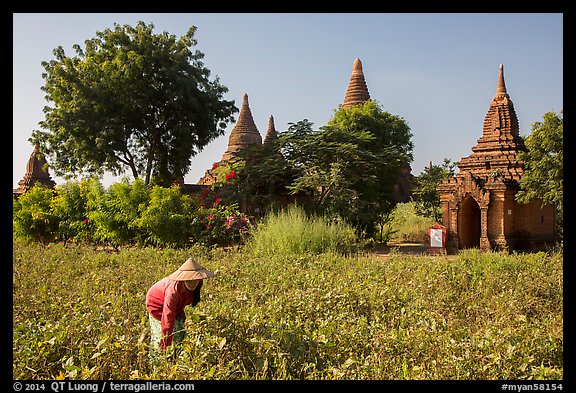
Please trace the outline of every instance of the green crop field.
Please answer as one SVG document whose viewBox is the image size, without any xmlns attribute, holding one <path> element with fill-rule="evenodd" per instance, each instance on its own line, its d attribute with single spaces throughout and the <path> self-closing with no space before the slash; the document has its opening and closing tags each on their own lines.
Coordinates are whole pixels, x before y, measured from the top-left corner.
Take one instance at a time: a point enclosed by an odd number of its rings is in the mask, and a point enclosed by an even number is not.
<svg viewBox="0 0 576 393">
<path fill-rule="evenodd" d="M 422 379 L 563 379 L 563 252 L 505 255 L 493 252 L 465 251 L 454 257 L 391 255 L 387 259 L 364 253 L 344 256 L 334 252 L 257 253 L 249 246 L 225 249 L 181 249 L 127 248 L 114 253 L 86 246 L 52 244 L 44 247 L 13 240 L 13 378 L 18 379 Z M 147 287 L 179 267 L 190 255 L 218 275 L 205 282 L 199 306 L 187 308 L 186 328 L 189 334 L 179 357 L 150 364 L 148 358 L 149 325 L 144 303 Z"/>
</svg>

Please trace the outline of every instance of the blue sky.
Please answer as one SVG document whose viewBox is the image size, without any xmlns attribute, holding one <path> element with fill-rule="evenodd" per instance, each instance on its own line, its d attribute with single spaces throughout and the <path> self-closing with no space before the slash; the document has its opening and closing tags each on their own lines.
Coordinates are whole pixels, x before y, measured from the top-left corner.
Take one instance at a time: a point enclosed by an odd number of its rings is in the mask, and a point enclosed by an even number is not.
<svg viewBox="0 0 576 393">
<path fill-rule="evenodd" d="M 14 13 L 13 18 L 13 188 L 23 178 L 27 161 L 33 148 L 27 140 L 43 118 L 44 97 L 41 61 L 53 60 L 52 50 L 61 45 L 69 56 L 74 56 L 73 46 L 96 36 L 96 32 L 113 27 L 114 23 L 134 25 L 139 21 L 154 24 L 156 34 L 165 31 L 180 37 L 192 26 L 197 26 L 197 49 L 204 53 L 204 64 L 229 90 L 225 97 L 240 107 L 244 93 L 248 94 L 250 108 L 259 131 L 264 138 L 269 116 L 273 114 L 277 131 L 286 131 L 288 123 L 308 119 L 316 129 L 326 124 L 344 98 L 355 58 L 361 59 L 369 93 L 385 111 L 404 118 L 410 126 L 414 143 L 412 173 L 418 176 L 430 161 L 438 165 L 446 158 L 457 161 L 471 153 L 471 149 L 482 135 L 483 121 L 496 90 L 499 65 L 503 63 L 506 86 L 518 116 L 521 135 L 529 135 L 533 123 L 540 121 L 545 113 L 563 111 L 563 13 L 551 13 L 249 13 Z M 212 142 L 194 158 L 185 179 L 186 183 L 196 183 L 211 166 L 223 156 L 233 124 L 229 124 L 225 135 Z M 102 183 L 108 185 L 119 179 L 106 174 Z M 58 183 L 65 181 L 51 172 L 53 179 Z"/>
</svg>

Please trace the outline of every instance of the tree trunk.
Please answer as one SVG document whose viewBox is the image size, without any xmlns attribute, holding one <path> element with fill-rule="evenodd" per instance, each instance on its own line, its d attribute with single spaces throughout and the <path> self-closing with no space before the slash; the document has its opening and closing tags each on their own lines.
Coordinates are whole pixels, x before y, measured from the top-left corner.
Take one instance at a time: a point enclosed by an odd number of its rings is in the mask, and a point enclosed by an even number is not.
<svg viewBox="0 0 576 393">
<path fill-rule="evenodd" d="M 154 127 L 151 132 L 152 136 L 149 150 L 147 160 L 145 179 L 145 184 L 148 185 L 150 181 L 153 164 L 158 144 L 159 144 L 159 134 L 158 129 Z"/>
</svg>

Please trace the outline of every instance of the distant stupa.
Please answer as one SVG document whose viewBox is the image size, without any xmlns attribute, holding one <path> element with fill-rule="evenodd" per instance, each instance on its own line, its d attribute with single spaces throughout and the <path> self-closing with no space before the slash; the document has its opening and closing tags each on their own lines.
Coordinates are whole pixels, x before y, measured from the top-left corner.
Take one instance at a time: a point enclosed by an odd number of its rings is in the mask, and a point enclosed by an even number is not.
<svg viewBox="0 0 576 393">
<path fill-rule="evenodd" d="M 231 132 L 227 149 L 223 155 L 220 162 L 214 164 L 216 167 L 226 162 L 233 162 L 236 158 L 235 153 L 251 145 L 262 144 L 262 138 L 256 126 L 249 106 L 248 95 L 244 93 L 243 101 L 239 116 L 237 121 Z M 198 185 L 208 186 L 213 184 L 218 180 L 210 168 L 205 173 L 203 177 L 198 181 Z M 272 118 L 272 129 L 274 127 Z M 270 123 L 268 132 L 270 132 Z"/>
<path fill-rule="evenodd" d="M 47 168 L 47 161 L 44 155 L 40 150 L 40 145 L 36 143 L 27 163 L 26 172 L 22 180 L 18 182 L 19 187 L 13 190 L 13 196 L 17 197 L 23 194 L 33 187 L 35 183 L 40 183 L 51 189 L 54 189 L 56 184 L 52 179 Z"/>
<path fill-rule="evenodd" d="M 346 94 L 342 105 L 345 109 L 356 105 L 362 104 L 368 100 L 370 96 L 365 79 L 362 68 L 362 64 L 359 58 L 356 58 L 353 65 L 353 68 Z"/>
<path fill-rule="evenodd" d="M 222 161 L 230 161 L 235 159 L 234 153 L 237 152 L 250 145 L 257 144 L 262 144 L 262 139 L 253 119 L 248 100 L 248 95 L 244 93 L 243 102 L 237 122 L 232 130 L 229 139 L 228 147 L 222 158 Z"/>
<path fill-rule="evenodd" d="M 278 134 L 275 128 L 274 119 L 272 115 L 270 115 L 269 120 L 267 132 L 264 140 L 264 144 L 267 144 L 277 138 Z"/>
</svg>

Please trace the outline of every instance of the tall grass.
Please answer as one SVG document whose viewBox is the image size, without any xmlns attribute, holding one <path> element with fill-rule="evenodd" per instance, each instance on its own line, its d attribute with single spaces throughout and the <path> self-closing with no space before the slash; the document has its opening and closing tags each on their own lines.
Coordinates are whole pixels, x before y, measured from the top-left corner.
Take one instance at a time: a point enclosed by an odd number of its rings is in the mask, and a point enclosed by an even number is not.
<svg viewBox="0 0 576 393">
<path fill-rule="evenodd" d="M 337 252 L 346 253 L 351 251 L 359 244 L 353 227 L 343 222 L 330 221 L 322 217 L 307 215 L 303 208 L 292 204 L 286 209 L 279 212 L 273 212 L 267 215 L 261 223 L 257 226 L 249 243 L 249 248 L 257 255 L 297 254 L 310 253 Z"/>
<path fill-rule="evenodd" d="M 395 242 L 405 242 L 424 243 L 428 242 L 427 229 L 434 224 L 434 220 L 428 217 L 424 217 L 416 214 L 414 202 L 398 203 L 391 214 L 392 220 L 388 225 L 388 228 L 391 232 L 390 241 Z"/>
</svg>

